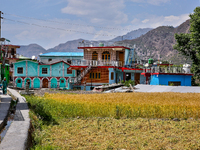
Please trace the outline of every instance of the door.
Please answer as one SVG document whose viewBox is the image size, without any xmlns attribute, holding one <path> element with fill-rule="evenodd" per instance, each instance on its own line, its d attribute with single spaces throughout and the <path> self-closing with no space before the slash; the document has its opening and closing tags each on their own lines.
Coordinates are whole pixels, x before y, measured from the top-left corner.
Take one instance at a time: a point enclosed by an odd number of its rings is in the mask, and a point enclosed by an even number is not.
<svg viewBox="0 0 200 150">
<path fill-rule="evenodd" d="M 21 88 L 22 88 L 22 80 L 21 79 L 17 79 L 16 82 L 16 87 Z"/>
<path fill-rule="evenodd" d="M 122 66 L 124 65 L 124 52 L 119 52 L 119 62 L 120 60 L 119 65 Z"/>
<path fill-rule="evenodd" d="M 66 82 L 64 78 L 61 78 L 60 81 L 60 87 L 66 87 Z"/>
<path fill-rule="evenodd" d="M 135 85 L 140 84 L 140 73 L 135 73 Z"/>
<path fill-rule="evenodd" d="M 81 70 L 77 70 L 77 77 L 81 74 Z"/>
<path fill-rule="evenodd" d="M 44 78 L 46 79 L 43 79 L 42 89 L 43 88 L 48 88 L 48 79 Z"/>
<path fill-rule="evenodd" d="M 57 88 L 57 79 L 53 78 L 51 81 L 51 88 Z"/>
<path fill-rule="evenodd" d="M 125 78 L 126 81 L 131 80 L 131 73 L 126 73 L 126 80 Z"/>
<path fill-rule="evenodd" d="M 36 78 L 35 78 L 33 82 L 33 87 L 36 88 L 40 88 L 40 79 Z"/>
</svg>

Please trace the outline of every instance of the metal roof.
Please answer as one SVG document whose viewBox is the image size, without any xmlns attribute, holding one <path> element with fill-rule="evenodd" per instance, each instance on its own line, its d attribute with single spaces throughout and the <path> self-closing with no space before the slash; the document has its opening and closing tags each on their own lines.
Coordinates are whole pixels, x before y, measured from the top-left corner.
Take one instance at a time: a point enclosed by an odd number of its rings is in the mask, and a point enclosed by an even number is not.
<svg viewBox="0 0 200 150">
<path fill-rule="evenodd" d="M 38 56 L 84 56 L 83 52 L 50 52 L 48 53 L 41 54 Z"/>
<path fill-rule="evenodd" d="M 135 91 L 138 92 L 172 92 L 187 93 L 200 93 L 200 87 L 196 86 L 169 86 L 153 85 L 145 85 L 139 84 L 134 87 L 136 88 Z"/>
</svg>

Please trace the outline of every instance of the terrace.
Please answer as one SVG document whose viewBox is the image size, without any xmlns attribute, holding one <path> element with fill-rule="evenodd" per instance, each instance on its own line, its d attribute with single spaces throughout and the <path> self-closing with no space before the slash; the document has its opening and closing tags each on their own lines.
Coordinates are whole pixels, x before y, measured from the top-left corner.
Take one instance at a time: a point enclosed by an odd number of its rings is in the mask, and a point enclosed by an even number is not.
<svg viewBox="0 0 200 150">
<path fill-rule="evenodd" d="M 171 73 L 186 74 L 191 74 L 190 69 L 185 67 L 180 67 L 170 66 L 162 67 L 158 66 L 154 66 L 149 68 L 148 67 L 143 69 L 143 72 L 146 73 Z"/>
</svg>

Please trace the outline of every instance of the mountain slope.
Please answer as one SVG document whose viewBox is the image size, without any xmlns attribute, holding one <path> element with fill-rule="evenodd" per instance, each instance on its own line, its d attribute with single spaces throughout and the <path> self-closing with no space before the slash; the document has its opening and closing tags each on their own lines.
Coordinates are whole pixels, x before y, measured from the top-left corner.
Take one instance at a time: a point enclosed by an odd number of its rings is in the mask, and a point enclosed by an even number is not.
<svg viewBox="0 0 200 150">
<path fill-rule="evenodd" d="M 142 35 L 146 34 L 148 31 L 152 30 L 152 28 L 145 28 L 141 29 L 141 28 L 127 33 L 126 35 L 120 36 L 117 37 L 109 41 L 117 42 L 116 41 L 128 40 L 130 40 L 140 37 Z"/>
<path fill-rule="evenodd" d="M 78 40 L 67 41 L 66 43 L 58 44 L 60 45 L 53 47 L 55 48 L 51 48 L 46 51 L 45 49 L 40 46 L 36 44 L 31 44 L 27 46 L 21 46 L 17 51 L 18 53 L 23 55 L 27 57 L 30 57 L 34 55 L 37 57 L 40 53 L 55 52 L 82 52 L 82 50 L 78 49 L 77 50 L 78 44 L 78 43 L 84 40 L 84 41 L 88 41 L 87 40 L 81 39 L 76 39 Z M 138 37 L 148 32 L 152 28 L 143 28 L 145 29 L 140 29 L 132 31 L 123 36 L 124 39 L 132 37 L 131 39 Z M 119 36 L 111 40 L 108 41 L 110 42 L 120 41 L 122 40 L 121 36 Z M 99 43 L 101 41 L 92 41 L 95 43 Z"/>
<path fill-rule="evenodd" d="M 172 63 L 177 64 L 184 63 L 185 59 L 184 57 L 179 54 L 178 53 L 177 51 L 173 49 L 173 45 L 175 44 L 175 40 L 174 35 L 176 33 L 187 33 L 189 32 L 190 24 L 188 19 L 187 21 L 183 23 L 179 26 L 176 28 L 175 28 L 171 26 L 162 26 L 152 30 L 143 35 L 138 38 L 131 40 L 127 40 L 123 41 L 124 43 L 135 44 L 136 44 L 136 51 L 138 56 L 142 59 L 152 58 L 162 60 L 172 61 Z"/>
<path fill-rule="evenodd" d="M 23 46 L 19 46 L 21 47 L 17 49 L 17 53 L 24 56 L 28 57 L 32 57 L 33 55 L 37 57 L 39 57 L 37 56 L 41 53 L 46 53 L 46 50 L 42 47 L 40 45 L 34 44 L 29 44 L 31 45 Z"/>
</svg>

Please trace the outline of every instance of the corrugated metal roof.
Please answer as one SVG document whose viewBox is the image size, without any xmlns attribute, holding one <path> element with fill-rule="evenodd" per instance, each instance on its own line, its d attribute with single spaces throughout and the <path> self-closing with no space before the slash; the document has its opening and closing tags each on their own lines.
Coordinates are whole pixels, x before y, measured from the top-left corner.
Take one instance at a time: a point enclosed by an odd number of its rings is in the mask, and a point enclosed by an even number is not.
<svg viewBox="0 0 200 150">
<path fill-rule="evenodd" d="M 200 87 L 196 86 L 168 86 L 152 85 L 145 85 L 139 84 L 134 87 L 136 87 L 135 91 L 138 92 L 173 92 L 188 93 L 200 93 Z"/>
<path fill-rule="evenodd" d="M 38 56 L 83 56 L 84 55 L 83 52 L 51 52 L 47 53 L 41 54 Z"/>
</svg>

